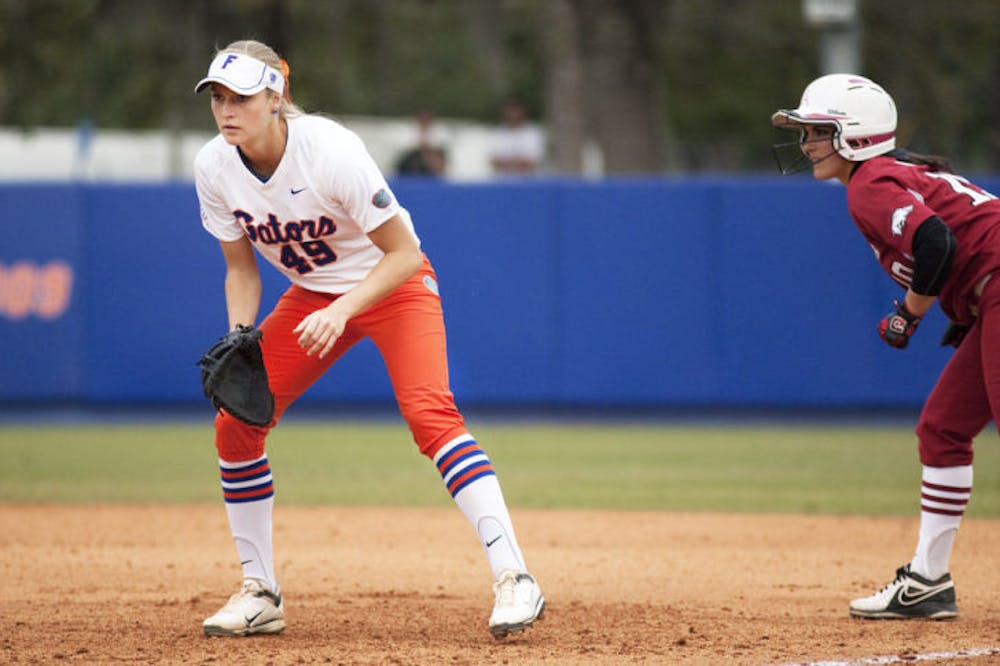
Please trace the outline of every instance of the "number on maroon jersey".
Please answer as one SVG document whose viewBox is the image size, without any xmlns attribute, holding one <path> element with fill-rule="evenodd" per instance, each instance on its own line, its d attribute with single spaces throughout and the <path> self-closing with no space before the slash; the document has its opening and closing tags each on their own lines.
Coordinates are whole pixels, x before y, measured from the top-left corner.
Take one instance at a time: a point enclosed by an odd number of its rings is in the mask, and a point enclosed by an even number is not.
<svg viewBox="0 0 1000 666">
<path fill-rule="evenodd" d="M 945 181 L 956 193 L 962 194 L 970 197 L 972 206 L 977 206 L 988 201 L 998 198 L 990 193 L 974 185 L 964 178 L 955 174 L 943 172 L 928 172 L 924 175 L 928 177 L 935 178 Z"/>
</svg>

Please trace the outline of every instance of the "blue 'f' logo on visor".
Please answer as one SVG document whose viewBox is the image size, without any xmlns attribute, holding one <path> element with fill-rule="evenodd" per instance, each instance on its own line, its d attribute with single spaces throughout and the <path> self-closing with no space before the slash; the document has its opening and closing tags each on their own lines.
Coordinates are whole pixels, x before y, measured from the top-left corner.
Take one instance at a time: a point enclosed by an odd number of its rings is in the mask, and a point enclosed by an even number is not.
<svg viewBox="0 0 1000 666">
<path fill-rule="evenodd" d="M 225 60 L 221 67 L 221 69 L 225 69 L 230 63 L 236 60 L 238 56 L 233 54 L 229 54 Z"/>
</svg>

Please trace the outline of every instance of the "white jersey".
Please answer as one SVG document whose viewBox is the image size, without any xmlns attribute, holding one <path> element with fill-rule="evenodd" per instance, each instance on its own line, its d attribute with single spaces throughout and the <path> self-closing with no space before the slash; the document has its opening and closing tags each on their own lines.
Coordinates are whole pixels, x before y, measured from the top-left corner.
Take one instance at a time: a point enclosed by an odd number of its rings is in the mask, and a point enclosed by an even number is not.
<svg viewBox="0 0 1000 666">
<path fill-rule="evenodd" d="M 284 154 L 274 174 L 264 183 L 245 166 L 238 150 L 219 135 L 201 148 L 194 162 L 195 181 L 204 229 L 221 241 L 234 241 L 247 236 L 261 255 L 294 283 L 312 291 L 339 294 L 350 290 L 369 274 L 384 254 L 366 235 L 397 214 L 417 239 L 409 213 L 398 204 L 379 169 L 358 136 L 335 121 L 321 116 L 308 115 L 287 119 L 288 133 Z"/>
<path fill-rule="evenodd" d="M 491 159 L 508 160 L 521 159 L 539 163 L 545 158 L 545 139 L 540 129 L 531 123 L 514 128 L 500 126 L 494 129 L 490 138 L 489 154 Z"/>
</svg>

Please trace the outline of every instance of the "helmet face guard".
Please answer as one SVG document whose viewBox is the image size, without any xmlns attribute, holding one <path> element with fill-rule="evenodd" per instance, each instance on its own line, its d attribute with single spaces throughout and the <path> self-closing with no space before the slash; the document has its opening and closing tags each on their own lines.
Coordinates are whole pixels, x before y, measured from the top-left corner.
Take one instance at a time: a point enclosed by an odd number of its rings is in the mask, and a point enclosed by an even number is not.
<svg viewBox="0 0 1000 666">
<path fill-rule="evenodd" d="M 841 143 L 839 127 L 834 123 L 822 123 L 834 126 L 834 132 L 830 138 L 814 139 L 807 139 L 803 123 L 788 122 L 780 124 L 775 124 L 776 128 L 786 132 L 796 132 L 798 136 L 797 140 L 791 141 L 778 142 L 772 145 L 771 152 L 779 171 L 783 176 L 802 172 L 811 168 L 817 163 L 839 153 L 838 147 Z M 832 139 L 833 151 L 813 161 L 803 150 L 803 146 L 808 143 L 815 143 L 827 141 Z"/>
</svg>

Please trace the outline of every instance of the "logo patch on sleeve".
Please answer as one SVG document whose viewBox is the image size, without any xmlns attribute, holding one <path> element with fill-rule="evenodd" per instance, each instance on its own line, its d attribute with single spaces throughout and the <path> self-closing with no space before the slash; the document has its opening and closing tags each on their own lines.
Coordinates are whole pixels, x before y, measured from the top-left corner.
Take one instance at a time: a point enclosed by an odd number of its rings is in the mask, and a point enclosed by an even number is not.
<svg viewBox="0 0 1000 666">
<path fill-rule="evenodd" d="M 429 276 L 424 276 L 423 281 L 424 286 L 432 293 L 438 296 L 440 295 L 438 285 L 435 279 Z"/>
<path fill-rule="evenodd" d="M 891 227 L 893 236 L 902 236 L 903 232 L 908 217 L 915 206 L 911 204 L 897 209 L 893 211 Z"/>
<path fill-rule="evenodd" d="M 392 196 L 384 187 L 375 193 L 372 198 L 372 204 L 378 208 L 387 208 L 392 202 Z"/>
</svg>

